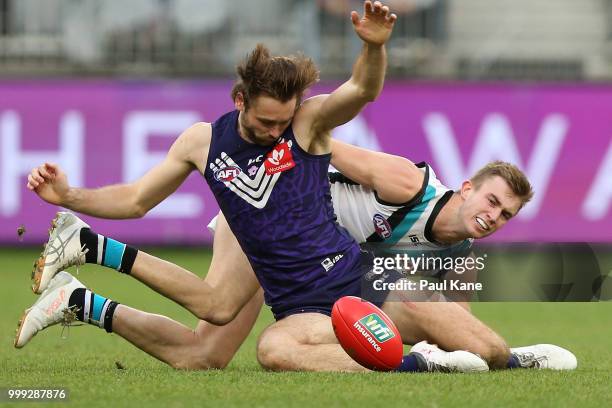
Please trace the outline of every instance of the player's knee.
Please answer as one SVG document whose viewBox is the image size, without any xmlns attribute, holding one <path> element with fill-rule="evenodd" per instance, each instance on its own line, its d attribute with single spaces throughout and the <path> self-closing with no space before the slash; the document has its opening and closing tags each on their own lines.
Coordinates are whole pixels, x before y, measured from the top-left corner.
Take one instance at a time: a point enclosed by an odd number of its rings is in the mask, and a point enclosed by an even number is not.
<svg viewBox="0 0 612 408">
<path fill-rule="evenodd" d="M 264 369 L 277 371 L 282 370 L 290 370 L 291 368 L 285 352 L 290 345 L 288 345 L 286 337 L 282 334 L 275 331 L 268 331 L 263 333 L 258 342 L 257 349 L 257 360 Z"/>
<path fill-rule="evenodd" d="M 207 313 L 197 314 L 196 317 L 218 326 L 223 326 L 229 323 L 233 318 L 233 316 L 223 311 L 213 311 Z"/>
<path fill-rule="evenodd" d="M 231 322 L 237 315 L 240 309 L 239 308 L 235 308 L 230 305 L 220 305 L 219 307 L 209 308 L 205 310 L 200 310 L 195 307 L 192 311 L 193 313 L 198 319 L 206 321 L 215 325 L 222 326 L 227 324 Z"/>
<path fill-rule="evenodd" d="M 192 356 L 185 358 L 180 358 L 176 360 L 172 361 L 170 365 L 175 369 L 179 370 L 194 371 L 216 369 L 223 369 L 227 367 L 229 361 L 222 360 L 215 357 L 208 355 L 210 356 Z"/>
<path fill-rule="evenodd" d="M 227 367 L 233 356 L 226 353 L 215 351 L 203 344 L 195 344 L 186 348 L 182 352 L 176 351 L 174 358 L 170 361 L 170 365 L 174 368 L 180 370 L 191 370 L 196 371 L 200 370 L 223 369 Z"/>
<path fill-rule="evenodd" d="M 184 358 L 180 357 L 170 361 L 169 363 L 172 368 L 179 370 L 191 371 L 201 370 L 205 370 L 209 367 L 205 367 L 197 362 L 193 359 L 189 358 Z"/>
<path fill-rule="evenodd" d="M 228 355 L 223 353 L 219 353 L 211 352 L 205 350 L 203 351 L 194 353 L 189 360 L 190 361 L 185 362 L 187 369 L 192 370 L 202 370 L 221 369 L 225 369 L 232 359 L 233 355 Z"/>
<path fill-rule="evenodd" d="M 279 367 L 281 359 L 279 355 L 280 354 L 273 336 L 266 335 L 261 337 L 258 343 L 257 348 L 257 359 L 260 364 L 263 368 L 271 370 L 275 370 Z"/>
</svg>

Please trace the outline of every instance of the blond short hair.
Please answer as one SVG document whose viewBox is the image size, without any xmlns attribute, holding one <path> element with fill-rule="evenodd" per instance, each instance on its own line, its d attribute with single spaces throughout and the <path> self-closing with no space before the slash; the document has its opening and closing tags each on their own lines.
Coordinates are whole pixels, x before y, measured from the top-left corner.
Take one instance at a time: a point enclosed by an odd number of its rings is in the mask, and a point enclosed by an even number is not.
<svg viewBox="0 0 612 408">
<path fill-rule="evenodd" d="M 494 176 L 499 176 L 507 183 L 511 190 L 521 201 L 521 208 L 532 199 L 534 193 L 531 185 L 525 174 L 516 166 L 510 163 L 501 161 L 493 161 L 481 168 L 470 180 L 476 189 L 480 187 L 484 181 Z"/>
</svg>

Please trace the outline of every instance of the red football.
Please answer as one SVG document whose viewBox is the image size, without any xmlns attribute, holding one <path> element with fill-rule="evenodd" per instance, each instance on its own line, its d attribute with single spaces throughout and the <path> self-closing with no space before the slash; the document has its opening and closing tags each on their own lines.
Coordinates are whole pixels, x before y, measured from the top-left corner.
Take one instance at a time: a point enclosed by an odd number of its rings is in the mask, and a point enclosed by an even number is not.
<svg viewBox="0 0 612 408">
<path fill-rule="evenodd" d="M 333 307 L 331 317 L 335 334 L 344 350 L 356 361 L 363 366 L 372 370 L 383 371 L 395 370 L 401 363 L 403 352 L 403 346 L 400 334 L 395 325 L 383 311 L 371 303 L 354 296 L 346 296 L 336 301 Z"/>
</svg>

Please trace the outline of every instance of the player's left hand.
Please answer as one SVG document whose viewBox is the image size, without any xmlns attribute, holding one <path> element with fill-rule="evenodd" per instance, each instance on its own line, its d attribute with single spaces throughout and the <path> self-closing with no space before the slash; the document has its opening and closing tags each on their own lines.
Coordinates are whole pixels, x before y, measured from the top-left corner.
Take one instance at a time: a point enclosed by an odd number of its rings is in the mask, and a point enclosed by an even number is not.
<svg viewBox="0 0 612 408">
<path fill-rule="evenodd" d="M 355 31 L 360 38 L 365 42 L 372 45 L 384 45 L 390 36 L 395 22 L 397 20 L 397 16 L 389 11 L 389 7 L 385 6 L 379 1 L 372 2 L 370 1 L 364 1 L 364 14 L 361 18 L 356 11 L 351 11 L 351 18 Z"/>
</svg>

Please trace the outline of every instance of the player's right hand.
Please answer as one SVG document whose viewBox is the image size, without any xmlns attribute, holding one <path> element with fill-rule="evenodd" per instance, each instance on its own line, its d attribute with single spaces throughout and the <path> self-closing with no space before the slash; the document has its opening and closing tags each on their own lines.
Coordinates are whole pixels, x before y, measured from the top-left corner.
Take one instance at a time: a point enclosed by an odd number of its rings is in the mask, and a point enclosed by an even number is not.
<svg viewBox="0 0 612 408">
<path fill-rule="evenodd" d="M 28 177 L 27 188 L 35 193 L 46 202 L 56 205 L 62 205 L 70 189 L 66 175 L 57 164 L 45 163 L 44 164 L 32 170 Z"/>
<path fill-rule="evenodd" d="M 373 1 L 368 0 L 364 2 L 364 12 L 362 17 L 355 11 L 351 11 L 351 19 L 355 30 L 358 35 L 364 42 L 375 45 L 384 45 L 390 36 L 397 17 L 395 14 L 391 13 L 388 6 L 384 5 L 379 1 Z"/>
</svg>

